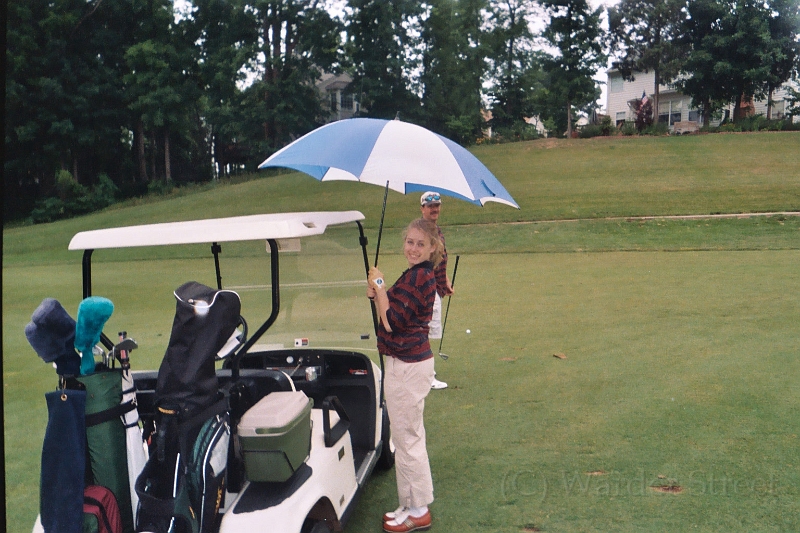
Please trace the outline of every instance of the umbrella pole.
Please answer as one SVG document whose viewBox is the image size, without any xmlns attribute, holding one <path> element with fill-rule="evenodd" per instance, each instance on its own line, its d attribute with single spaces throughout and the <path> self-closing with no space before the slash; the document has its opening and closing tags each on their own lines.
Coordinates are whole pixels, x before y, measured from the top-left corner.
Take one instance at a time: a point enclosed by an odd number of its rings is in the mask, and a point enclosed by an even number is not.
<svg viewBox="0 0 800 533">
<path fill-rule="evenodd" d="M 382 211 L 376 248 L 376 253 L 374 266 L 377 267 L 380 247 L 384 220 L 389 186 L 389 182 L 387 179 L 383 201 Z"/>
</svg>

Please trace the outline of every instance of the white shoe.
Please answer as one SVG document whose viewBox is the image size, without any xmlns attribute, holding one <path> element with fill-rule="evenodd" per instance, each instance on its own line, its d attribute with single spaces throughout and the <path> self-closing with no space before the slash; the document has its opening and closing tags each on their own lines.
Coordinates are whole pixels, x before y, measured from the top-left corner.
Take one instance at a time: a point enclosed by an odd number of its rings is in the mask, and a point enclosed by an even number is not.
<svg viewBox="0 0 800 533">
<path fill-rule="evenodd" d="M 432 381 L 431 388 L 433 390 L 437 390 L 446 389 L 448 386 L 446 382 L 439 381 L 439 380 L 434 377 Z"/>
<path fill-rule="evenodd" d="M 400 516 L 404 513 L 408 513 L 408 509 L 403 506 L 399 506 L 395 511 L 388 512 L 383 515 L 383 522 L 389 522 L 395 520 L 399 516 Z"/>
</svg>

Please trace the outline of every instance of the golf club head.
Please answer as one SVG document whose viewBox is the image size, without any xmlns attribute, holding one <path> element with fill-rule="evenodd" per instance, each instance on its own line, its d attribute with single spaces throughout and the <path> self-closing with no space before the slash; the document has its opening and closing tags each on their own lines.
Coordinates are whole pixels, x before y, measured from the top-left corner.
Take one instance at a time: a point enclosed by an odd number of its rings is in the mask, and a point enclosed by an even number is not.
<svg viewBox="0 0 800 533">
<path fill-rule="evenodd" d="M 440 351 L 438 355 L 444 360 L 447 361 L 449 357 L 450 356 L 441 352 Z"/>
</svg>

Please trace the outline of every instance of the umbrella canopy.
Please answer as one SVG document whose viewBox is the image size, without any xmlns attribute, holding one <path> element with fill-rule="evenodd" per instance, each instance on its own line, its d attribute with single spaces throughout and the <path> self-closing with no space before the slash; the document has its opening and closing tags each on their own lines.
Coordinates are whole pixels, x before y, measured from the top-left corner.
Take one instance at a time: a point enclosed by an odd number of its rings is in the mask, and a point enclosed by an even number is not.
<svg viewBox="0 0 800 533">
<path fill-rule="evenodd" d="M 472 154 L 456 143 L 420 126 L 396 120 L 356 118 L 334 122 L 323 126 L 294 141 L 265 160 L 258 168 L 279 167 L 289 168 L 308 174 L 321 181 L 336 180 L 359 181 L 384 186 L 403 194 L 431 190 L 479 205 L 489 202 L 497 202 L 520 208 L 492 173 Z"/>
</svg>

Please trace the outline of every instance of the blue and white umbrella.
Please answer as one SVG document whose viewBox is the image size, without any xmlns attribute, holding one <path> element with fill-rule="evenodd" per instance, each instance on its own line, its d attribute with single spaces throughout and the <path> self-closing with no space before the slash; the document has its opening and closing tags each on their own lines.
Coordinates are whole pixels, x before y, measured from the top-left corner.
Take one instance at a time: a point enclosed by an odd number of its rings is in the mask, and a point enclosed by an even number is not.
<svg viewBox="0 0 800 533">
<path fill-rule="evenodd" d="M 279 167 L 289 168 L 308 174 L 321 181 L 336 180 L 359 181 L 387 187 L 403 194 L 431 190 L 479 205 L 489 202 L 497 202 L 520 208 L 511 196 L 492 173 L 472 154 L 456 143 L 420 126 L 396 120 L 358 118 L 338 121 L 323 126 L 294 141 L 265 160 L 258 168 Z"/>
</svg>

